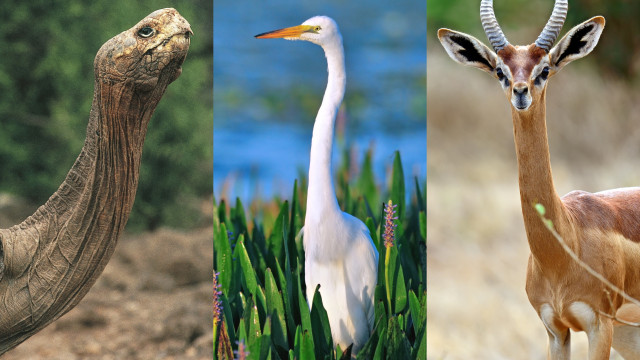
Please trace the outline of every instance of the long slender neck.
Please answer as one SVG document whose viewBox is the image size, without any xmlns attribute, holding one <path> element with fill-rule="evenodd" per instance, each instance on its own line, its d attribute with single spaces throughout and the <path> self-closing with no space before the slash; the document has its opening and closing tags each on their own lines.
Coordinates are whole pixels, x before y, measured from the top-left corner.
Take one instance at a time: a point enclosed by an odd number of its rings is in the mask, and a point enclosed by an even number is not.
<svg viewBox="0 0 640 360">
<path fill-rule="evenodd" d="M 37 212 L 20 224 L 0 232 L 4 257 L 4 270 L 0 284 L 0 353 L 12 348 L 68 311 L 83 298 L 102 271 L 113 253 L 118 237 L 124 228 L 133 204 L 137 185 L 142 148 L 148 122 L 163 92 L 152 95 L 150 99 L 143 99 L 129 87 L 99 78 L 95 86 L 95 92 L 84 146 L 62 185 Z"/>
<path fill-rule="evenodd" d="M 529 110 L 525 112 L 518 112 L 512 106 L 512 113 L 516 151 L 518 163 L 518 174 L 522 209 L 527 236 L 531 252 L 538 261 L 544 262 L 557 260 L 556 255 L 564 258 L 565 254 L 556 240 L 544 225 L 533 205 L 538 203 L 544 205 L 546 212 L 545 217 L 552 221 L 556 229 L 569 242 L 571 238 L 569 222 L 565 208 L 555 189 L 552 176 L 546 125 L 545 92 L 538 101 L 534 102 Z"/>
<path fill-rule="evenodd" d="M 332 178 L 332 149 L 335 119 L 344 95 L 346 80 L 343 46 L 341 40 L 334 43 L 323 46 L 328 64 L 328 81 L 323 100 L 315 120 L 310 154 L 309 177 L 309 182 L 307 198 L 306 223 L 313 221 L 319 221 L 326 211 L 339 211 Z"/>
</svg>

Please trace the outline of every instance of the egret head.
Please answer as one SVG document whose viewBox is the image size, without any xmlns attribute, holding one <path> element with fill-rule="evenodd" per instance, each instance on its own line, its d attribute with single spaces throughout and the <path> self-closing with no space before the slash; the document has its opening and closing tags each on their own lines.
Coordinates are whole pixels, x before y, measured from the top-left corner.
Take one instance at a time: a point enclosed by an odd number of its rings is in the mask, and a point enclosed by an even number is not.
<svg viewBox="0 0 640 360">
<path fill-rule="evenodd" d="M 259 39 L 272 38 L 283 38 L 289 40 L 302 40 L 309 41 L 318 45 L 323 46 L 342 39 L 341 38 L 337 23 L 329 17 L 325 16 L 316 16 L 307 20 L 300 25 L 267 32 L 254 36 Z"/>
</svg>

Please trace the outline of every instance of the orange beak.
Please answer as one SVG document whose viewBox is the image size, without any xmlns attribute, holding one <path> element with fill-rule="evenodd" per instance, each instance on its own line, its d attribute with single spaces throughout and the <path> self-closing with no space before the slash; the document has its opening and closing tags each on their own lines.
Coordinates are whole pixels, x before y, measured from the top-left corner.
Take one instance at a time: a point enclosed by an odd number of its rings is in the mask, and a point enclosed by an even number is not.
<svg viewBox="0 0 640 360">
<path fill-rule="evenodd" d="M 314 32 L 314 26 L 308 25 L 297 25 L 299 26 L 290 27 L 272 31 L 255 35 L 255 39 L 256 38 L 262 39 L 273 38 L 298 39 L 303 33 L 308 32 Z"/>
</svg>

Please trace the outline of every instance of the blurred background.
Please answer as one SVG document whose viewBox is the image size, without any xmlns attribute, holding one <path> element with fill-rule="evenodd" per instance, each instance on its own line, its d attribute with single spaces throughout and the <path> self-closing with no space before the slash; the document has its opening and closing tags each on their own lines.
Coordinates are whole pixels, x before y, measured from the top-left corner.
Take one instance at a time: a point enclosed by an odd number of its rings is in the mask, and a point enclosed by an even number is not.
<svg viewBox="0 0 640 360">
<path fill-rule="evenodd" d="M 547 332 L 529 303 L 524 290 L 526 267 L 529 251 L 521 215 L 510 106 L 496 80 L 477 69 L 463 67 L 449 58 L 436 37 L 437 28 L 444 27 L 468 33 L 488 44 L 479 19 L 479 1 L 461 0 L 429 0 L 427 6 L 428 28 L 427 34 L 428 50 L 427 62 L 428 174 L 428 359 L 546 359 Z M 572 190 L 596 191 L 639 184 L 640 131 L 637 125 L 640 96 L 637 54 L 640 49 L 639 3 L 621 0 L 604 1 L 578 0 L 570 2 L 569 13 L 560 37 L 573 27 L 595 15 L 603 15 L 607 22 L 599 44 L 590 55 L 569 65 L 550 80 L 547 91 L 547 120 L 554 180 L 558 193 L 562 195 Z M 553 1 L 496 0 L 494 5 L 497 18 L 510 43 L 524 45 L 535 41 L 553 9 Z M 572 336 L 574 358 L 586 358 L 586 335 L 579 333 Z"/>
<path fill-rule="evenodd" d="M 315 15 L 328 15 L 335 19 L 342 33 L 346 56 L 347 86 L 344 103 L 336 125 L 334 164 L 346 148 L 359 163 L 368 149 L 373 149 L 373 166 L 377 179 L 384 179 L 393 161 L 393 150 L 400 150 L 408 184 L 413 188 L 413 177 L 426 178 L 425 69 L 425 3 L 408 0 L 395 1 L 392 7 L 383 1 L 347 2 L 335 0 L 320 2 L 305 0 L 294 2 L 283 0 L 256 2 L 243 6 L 231 0 L 216 0 L 214 15 L 214 193 L 217 200 L 238 197 L 244 200 L 277 197 L 290 198 L 293 182 L 307 177 L 312 128 L 327 82 L 326 61 L 322 49 L 316 45 L 302 41 L 293 42 L 280 39 L 255 39 L 254 35 L 268 31 L 296 25 Z"/>
<path fill-rule="evenodd" d="M 96 284 L 76 308 L 17 348 L 4 355 L 2 359 L 109 359 L 116 358 L 139 359 L 164 358 L 197 359 L 211 357 L 211 290 L 212 236 L 211 215 L 212 151 L 212 6 L 211 0 L 134 2 L 121 0 L 89 2 L 74 0 L 24 2 L 9 0 L 0 5 L 0 149 L 0 225 L 4 228 L 23 221 L 58 188 L 79 153 L 84 141 L 94 86 L 93 60 L 100 46 L 110 38 L 131 27 L 154 10 L 165 7 L 175 7 L 190 23 L 195 34 L 180 78 L 169 86 L 150 123 L 144 149 L 136 200 L 127 227 L 127 233 L 120 241 L 113 257 Z"/>
</svg>

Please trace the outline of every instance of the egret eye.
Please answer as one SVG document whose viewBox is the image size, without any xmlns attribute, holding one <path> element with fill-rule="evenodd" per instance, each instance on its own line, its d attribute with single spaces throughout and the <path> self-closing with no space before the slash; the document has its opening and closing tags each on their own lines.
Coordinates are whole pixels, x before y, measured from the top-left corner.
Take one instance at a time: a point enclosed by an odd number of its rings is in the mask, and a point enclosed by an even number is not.
<svg viewBox="0 0 640 360">
<path fill-rule="evenodd" d="M 147 26 L 142 28 L 138 31 L 138 35 L 144 38 L 148 38 L 155 34 L 155 30 L 152 28 Z"/>
</svg>

